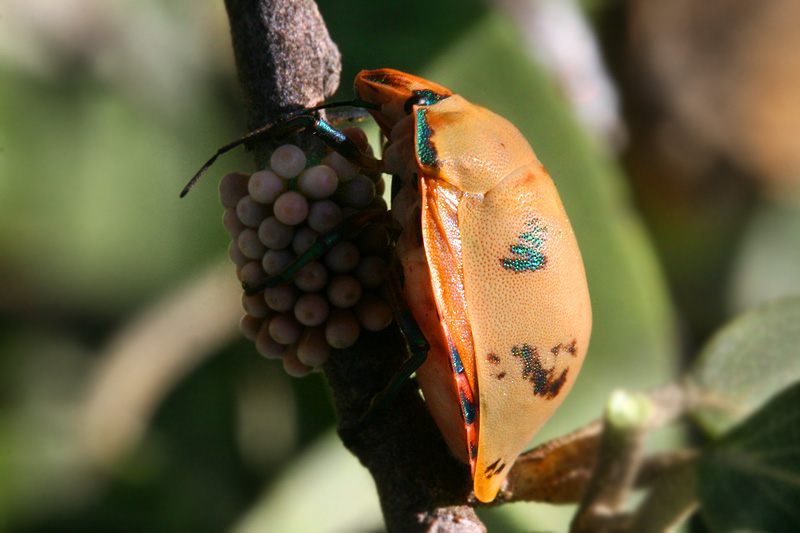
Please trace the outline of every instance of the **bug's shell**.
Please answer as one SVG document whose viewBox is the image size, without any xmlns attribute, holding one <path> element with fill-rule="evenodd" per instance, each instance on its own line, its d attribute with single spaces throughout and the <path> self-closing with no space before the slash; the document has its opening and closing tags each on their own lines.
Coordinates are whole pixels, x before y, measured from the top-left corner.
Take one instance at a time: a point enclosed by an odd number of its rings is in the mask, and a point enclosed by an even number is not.
<svg viewBox="0 0 800 533">
<path fill-rule="evenodd" d="M 406 298 L 431 347 L 427 362 L 416 372 L 429 407 L 453 453 L 471 465 L 476 497 L 485 503 L 494 499 L 515 460 L 567 395 L 581 367 L 590 339 L 591 309 L 581 256 L 569 222 L 553 182 L 520 132 L 508 121 L 432 82 L 392 70 L 362 71 L 354 82 L 357 97 L 382 106 L 372 113 L 390 141 L 384 156 L 387 169 L 401 176 L 402 186 L 391 208 L 404 228 L 396 247 L 404 269 Z M 429 105 L 405 105 L 410 96 L 426 96 Z"/>
</svg>

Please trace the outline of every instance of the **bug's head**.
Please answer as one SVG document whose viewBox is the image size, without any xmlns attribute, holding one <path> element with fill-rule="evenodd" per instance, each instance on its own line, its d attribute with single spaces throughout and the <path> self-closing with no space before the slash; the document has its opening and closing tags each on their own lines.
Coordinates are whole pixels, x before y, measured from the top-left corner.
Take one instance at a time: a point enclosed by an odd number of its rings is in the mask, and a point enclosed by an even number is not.
<svg viewBox="0 0 800 533">
<path fill-rule="evenodd" d="M 378 110 L 370 111 L 384 132 L 388 132 L 394 124 L 411 113 L 416 106 L 423 106 L 432 105 L 452 95 L 452 91 L 437 84 L 412 75 L 389 69 L 381 69 L 369 71 L 361 71 L 355 79 L 354 90 L 357 98 L 379 106 Z"/>
</svg>

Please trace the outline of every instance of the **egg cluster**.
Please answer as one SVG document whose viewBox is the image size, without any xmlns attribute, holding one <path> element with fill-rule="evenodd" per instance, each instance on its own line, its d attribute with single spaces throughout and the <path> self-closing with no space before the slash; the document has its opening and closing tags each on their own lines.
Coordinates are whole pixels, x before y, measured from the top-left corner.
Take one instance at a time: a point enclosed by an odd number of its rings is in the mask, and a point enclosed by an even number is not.
<svg viewBox="0 0 800 533">
<path fill-rule="evenodd" d="M 228 251 L 241 282 L 257 287 L 268 278 L 280 274 L 322 235 L 328 234 L 343 221 L 365 209 L 386 212 L 387 206 L 382 197 L 384 183 L 380 174 L 364 175 L 357 166 L 335 152 L 330 153 L 317 165 L 308 166 L 306 155 L 299 147 L 287 144 L 274 150 L 268 168 L 251 174 L 235 173 L 225 175 L 220 184 L 220 198 L 225 209 L 222 222 L 233 239 Z M 373 331 L 385 328 L 392 320 L 391 308 L 378 292 L 387 273 L 387 258 L 390 246 L 389 233 L 381 225 L 367 223 L 352 241 L 343 239 L 320 257 L 309 262 L 300 269 L 291 281 L 250 296 L 243 294 L 242 303 L 246 313 L 241 321 L 241 330 L 246 337 L 254 341 L 260 354 L 269 358 L 282 358 L 286 373 L 302 377 L 326 362 L 332 348 L 347 348 L 355 343 L 362 328 Z M 363 132 L 356 127 L 344 131 L 364 152 L 370 149 Z"/>
</svg>

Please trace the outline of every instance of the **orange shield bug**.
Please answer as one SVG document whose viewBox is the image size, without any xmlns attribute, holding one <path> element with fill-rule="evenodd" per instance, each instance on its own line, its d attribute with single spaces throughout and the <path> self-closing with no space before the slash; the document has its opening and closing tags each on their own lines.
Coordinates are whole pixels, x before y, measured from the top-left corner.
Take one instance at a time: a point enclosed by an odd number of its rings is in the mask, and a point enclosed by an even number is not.
<svg viewBox="0 0 800 533">
<path fill-rule="evenodd" d="M 521 133 L 506 120 L 434 83 L 400 72 L 386 69 L 360 72 L 355 81 L 356 97 L 377 107 L 369 110 L 389 141 L 384 154 L 385 170 L 401 178 L 401 188 L 392 203 L 392 212 L 404 229 L 395 247 L 405 275 L 404 293 L 414 315 L 431 347 L 427 360 L 416 372 L 430 410 L 453 453 L 471 465 L 476 497 L 485 502 L 493 500 L 517 457 L 567 395 L 579 371 L 588 346 L 591 327 L 591 308 L 583 265 L 574 234 L 553 182 Z"/>
<path fill-rule="evenodd" d="M 452 453 L 471 467 L 475 494 L 483 502 L 493 501 L 520 453 L 562 402 L 573 385 L 587 351 L 591 328 L 591 307 L 581 256 L 570 224 L 554 184 L 522 134 L 507 120 L 432 82 L 393 70 L 362 71 L 355 80 L 356 100 L 297 112 L 276 124 L 249 134 L 220 149 L 183 190 L 182 197 L 219 155 L 250 139 L 307 128 L 351 161 L 365 167 L 384 169 L 400 179 L 390 210 L 402 229 L 396 243 L 396 253 L 402 268 L 404 297 L 429 346 L 428 357 L 416 371 L 427 404 Z M 382 163 L 360 152 L 349 140 L 314 115 L 317 109 L 346 104 L 367 109 L 388 139 Z M 266 286 L 284 282 L 308 256 L 301 258 Z M 316 254 L 321 255 L 337 237 L 322 236 Z M 398 376 L 410 375 L 408 363 Z M 391 396 L 392 384 L 381 399 Z M 362 217 L 348 227 L 364 223 Z"/>
</svg>

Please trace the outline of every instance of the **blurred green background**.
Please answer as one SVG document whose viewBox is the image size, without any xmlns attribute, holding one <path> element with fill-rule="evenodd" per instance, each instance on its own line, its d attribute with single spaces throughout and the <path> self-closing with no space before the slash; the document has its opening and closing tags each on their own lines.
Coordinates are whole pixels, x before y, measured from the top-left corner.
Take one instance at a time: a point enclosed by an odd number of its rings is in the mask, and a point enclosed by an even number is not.
<svg viewBox="0 0 800 533">
<path fill-rule="evenodd" d="M 238 337 L 239 295 L 212 176 L 253 166 L 245 153 L 230 154 L 185 200 L 177 200 L 182 185 L 217 147 L 242 133 L 244 124 L 223 3 L 182 0 L 5 0 L 0 8 L 0 482 L 0 531 L 381 531 L 382 521 L 371 479 L 333 435 L 334 415 L 322 375 L 292 381 L 277 362 L 260 359 L 252 345 Z M 344 58 L 340 96 L 348 99 L 352 79 L 360 69 L 390 67 L 429 78 L 510 119 L 524 132 L 558 186 L 584 254 L 595 316 L 592 344 L 584 370 L 571 395 L 536 441 L 571 431 L 597 417 L 603 401 L 614 388 L 645 389 L 675 378 L 696 347 L 733 314 L 770 299 L 800 291 L 799 132 L 800 66 L 790 44 L 800 39 L 785 21 L 797 20 L 797 2 L 779 0 L 751 5 L 743 0 L 716 0 L 698 13 L 691 2 L 602 1 L 394 1 L 384 2 L 323 0 L 318 5 Z M 564 530 L 573 509 L 516 503 L 481 515 L 497 531 Z M 603 57 L 620 100 L 620 116 L 603 96 L 603 72 L 580 67 L 593 52 Z M 586 35 L 573 35 L 575 18 L 583 12 Z M 602 118 L 584 111 L 594 100 Z"/>
</svg>

